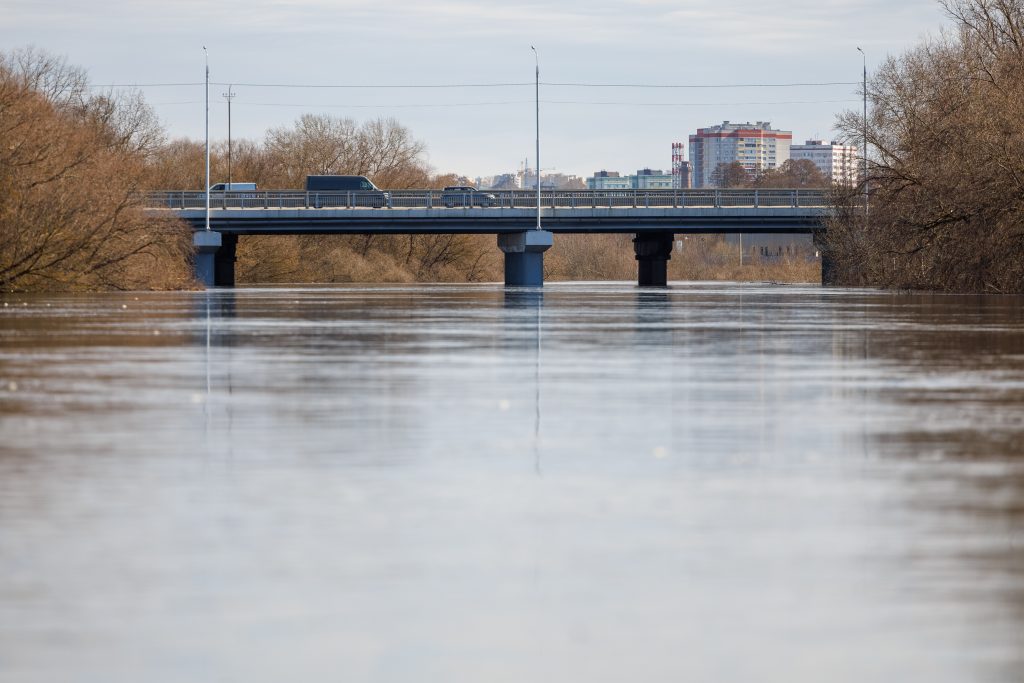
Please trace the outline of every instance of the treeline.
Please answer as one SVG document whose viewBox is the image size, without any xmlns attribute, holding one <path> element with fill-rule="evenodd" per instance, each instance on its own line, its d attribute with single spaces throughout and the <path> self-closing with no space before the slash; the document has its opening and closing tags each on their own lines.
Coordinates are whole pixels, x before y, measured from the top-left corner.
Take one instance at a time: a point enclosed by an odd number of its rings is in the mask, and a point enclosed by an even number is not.
<svg viewBox="0 0 1024 683">
<path fill-rule="evenodd" d="M 146 189 L 147 167 L 161 148 L 162 134 L 153 115 L 137 95 L 92 95 L 84 73 L 61 60 L 30 49 L 0 55 L 0 291 L 95 289 L 181 288 L 193 283 L 188 260 L 191 250 L 190 231 L 177 220 L 146 216 L 140 194 Z"/>
<path fill-rule="evenodd" d="M 951 29 L 899 57 L 887 59 L 868 82 L 869 113 L 866 124 L 860 112 L 846 112 L 837 123 L 849 140 L 865 136 L 869 147 L 869 169 L 864 184 L 839 200 L 839 214 L 829 227 L 826 245 L 834 263 L 836 283 L 965 292 L 1024 292 L 1024 21 L 1024 0 L 949 0 L 941 3 L 955 24 Z"/>
<path fill-rule="evenodd" d="M 722 235 L 679 235 L 675 238 L 682 248 L 674 249 L 668 264 L 669 280 L 688 281 L 751 281 L 785 283 L 820 282 L 820 264 L 810 247 L 795 243 L 778 255 L 760 255 L 758 248 L 744 248 Z M 560 234 L 555 240 L 554 247 L 545 255 L 545 281 L 569 280 L 635 280 L 638 275 L 631 234 Z"/>
<path fill-rule="evenodd" d="M 719 164 L 712 173 L 712 185 L 721 188 L 760 188 L 765 189 L 792 188 L 822 189 L 831 188 L 832 183 L 813 162 L 805 159 L 796 160 L 788 159 L 778 167 L 765 169 L 759 172 L 751 172 L 738 162 Z"/>
</svg>

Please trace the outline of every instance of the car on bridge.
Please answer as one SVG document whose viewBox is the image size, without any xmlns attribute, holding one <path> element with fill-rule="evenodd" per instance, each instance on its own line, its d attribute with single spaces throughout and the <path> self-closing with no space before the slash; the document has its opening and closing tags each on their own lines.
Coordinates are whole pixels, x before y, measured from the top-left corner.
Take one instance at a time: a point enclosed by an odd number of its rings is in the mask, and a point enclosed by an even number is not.
<svg viewBox="0 0 1024 683">
<path fill-rule="evenodd" d="M 257 184 L 254 182 L 231 182 L 229 183 L 217 183 L 210 186 L 210 192 L 253 192 L 257 191 Z"/>
<path fill-rule="evenodd" d="M 306 178 L 306 193 L 316 193 L 314 201 L 317 208 L 325 208 L 333 206 L 378 207 L 392 208 L 392 198 L 390 193 L 379 188 L 364 176 L 332 175 L 311 175 Z"/>
<path fill-rule="evenodd" d="M 475 206 L 486 207 L 491 207 L 497 205 L 497 197 L 493 194 L 481 191 L 472 186 L 448 186 L 443 189 L 441 195 L 441 201 L 447 208 L 462 207 L 471 207 Z"/>
<path fill-rule="evenodd" d="M 209 191 L 211 206 L 218 208 L 231 208 L 240 207 L 244 208 L 255 203 L 252 201 L 258 198 L 258 187 L 256 182 L 235 182 L 225 183 L 210 184 Z"/>
</svg>

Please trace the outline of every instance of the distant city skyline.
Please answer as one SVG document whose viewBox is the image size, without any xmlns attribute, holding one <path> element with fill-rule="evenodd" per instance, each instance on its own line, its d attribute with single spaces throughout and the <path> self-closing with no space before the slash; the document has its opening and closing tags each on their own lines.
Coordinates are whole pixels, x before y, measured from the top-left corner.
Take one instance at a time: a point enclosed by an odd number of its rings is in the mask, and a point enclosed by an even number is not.
<svg viewBox="0 0 1024 683">
<path fill-rule="evenodd" d="M 356 118 L 394 117 L 427 145 L 427 161 L 437 171 L 476 177 L 515 170 L 527 157 L 534 166 L 533 44 L 538 48 L 541 79 L 541 153 L 543 170 L 585 177 L 602 168 L 631 172 L 644 167 L 670 168 L 671 142 L 683 141 L 699 128 L 723 121 L 765 120 L 794 133 L 796 139 L 832 139 L 835 114 L 859 106 L 860 46 L 867 52 L 869 69 L 910 47 L 945 24 L 940 5 L 932 0 L 906 0 L 896 5 L 880 0 L 784 1 L 768 5 L 750 0 L 723 3 L 710 0 L 570 0 L 508 4 L 446 0 L 433 4 L 394 0 L 386 8 L 348 0 L 226 0 L 213 4 L 176 0 L 157 5 L 119 0 L 0 0 L 5 18 L 0 33 L 4 49 L 33 45 L 85 69 L 96 86 L 137 84 L 166 127 L 169 138 L 203 139 L 203 44 L 210 49 L 210 134 L 215 141 L 227 138 L 227 87 L 232 83 L 232 137 L 261 141 L 269 128 L 289 126 L 304 112 Z"/>
</svg>

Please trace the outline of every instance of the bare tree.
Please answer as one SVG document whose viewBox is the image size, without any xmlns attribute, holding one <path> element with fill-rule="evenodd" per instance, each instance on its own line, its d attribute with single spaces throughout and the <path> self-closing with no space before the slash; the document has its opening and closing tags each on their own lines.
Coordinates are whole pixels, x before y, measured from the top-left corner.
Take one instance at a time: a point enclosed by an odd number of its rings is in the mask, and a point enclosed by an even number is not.
<svg viewBox="0 0 1024 683">
<path fill-rule="evenodd" d="M 720 188 L 725 188 L 746 187 L 751 181 L 750 173 L 738 162 L 731 163 L 720 163 L 715 169 L 712 174 L 711 179 L 713 186 Z"/>
<path fill-rule="evenodd" d="M 153 129 L 142 108 L 89 97 L 81 72 L 42 52 L 25 50 L 0 56 L 0 137 L 5 141 L 0 150 L 0 290 L 99 288 L 179 287 L 191 282 L 187 266 L 190 249 L 187 229 L 178 219 L 147 216 L 142 205 L 145 173 L 144 154 Z"/>
<path fill-rule="evenodd" d="M 871 194 L 868 215 L 859 209 L 858 195 L 849 196 L 829 230 L 828 245 L 842 282 L 961 291 L 1021 291 L 1024 287 L 1024 137 L 1020 125 L 1024 111 L 1024 0 L 949 0 L 942 3 L 956 27 L 897 58 L 886 59 L 869 82 L 868 96 L 872 105 L 867 127 L 867 140 L 871 151 L 867 184 Z M 849 139 L 863 135 L 864 122 L 859 112 L 846 112 L 837 123 Z"/>
<path fill-rule="evenodd" d="M 766 188 L 827 188 L 831 185 L 830 181 L 812 161 L 804 159 L 800 160 L 790 160 L 785 161 L 779 168 L 768 169 L 760 174 L 750 182 L 751 187 Z"/>
</svg>

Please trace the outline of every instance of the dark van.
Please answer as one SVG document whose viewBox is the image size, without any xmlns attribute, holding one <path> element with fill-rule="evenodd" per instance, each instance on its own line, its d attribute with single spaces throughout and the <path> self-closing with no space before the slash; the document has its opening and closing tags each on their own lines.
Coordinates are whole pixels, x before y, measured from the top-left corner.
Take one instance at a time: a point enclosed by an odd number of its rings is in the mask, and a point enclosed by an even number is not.
<svg viewBox="0 0 1024 683">
<path fill-rule="evenodd" d="M 391 194 L 376 187 L 369 179 L 364 176 L 334 175 L 311 175 L 306 177 L 306 193 L 325 193 L 344 192 L 347 196 L 342 200 L 346 203 L 350 201 L 352 206 L 391 207 Z M 337 205 L 336 199 L 326 198 L 320 205 Z M 348 193 L 353 193 L 350 198 Z"/>
</svg>

